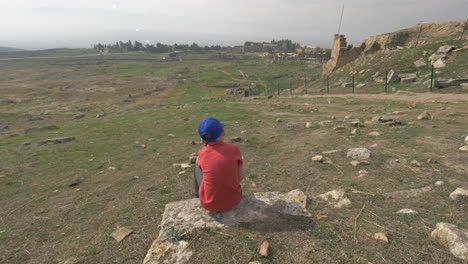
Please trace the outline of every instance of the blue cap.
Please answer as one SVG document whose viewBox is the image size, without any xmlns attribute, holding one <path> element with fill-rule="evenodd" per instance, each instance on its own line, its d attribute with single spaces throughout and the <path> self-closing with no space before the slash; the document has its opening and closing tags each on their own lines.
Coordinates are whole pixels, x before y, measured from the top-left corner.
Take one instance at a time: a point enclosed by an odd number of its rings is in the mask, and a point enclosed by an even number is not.
<svg viewBox="0 0 468 264">
<path fill-rule="evenodd" d="M 215 118 L 211 117 L 207 117 L 200 121 L 198 128 L 198 131 L 200 136 L 204 141 L 209 142 L 215 142 L 218 137 L 221 136 L 224 126 L 220 121 Z M 211 136 L 209 138 L 205 138 L 206 134 L 207 135 Z"/>
</svg>

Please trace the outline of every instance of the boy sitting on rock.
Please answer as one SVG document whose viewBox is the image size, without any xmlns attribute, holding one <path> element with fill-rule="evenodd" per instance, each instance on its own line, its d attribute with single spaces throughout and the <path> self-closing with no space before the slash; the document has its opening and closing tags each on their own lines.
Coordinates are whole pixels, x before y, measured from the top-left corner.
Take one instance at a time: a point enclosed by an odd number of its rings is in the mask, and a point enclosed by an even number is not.
<svg viewBox="0 0 468 264">
<path fill-rule="evenodd" d="M 225 133 L 223 123 L 212 117 L 207 117 L 199 122 L 198 132 L 205 146 L 199 150 L 198 155 L 197 164 L 194 175 L 195 181 L 195 191 L 196 195 L 200 200 L 202 207 L 209 211 L 215 211 L 219 212 L 229 210 L 236 206 L 241 200 L 242 191 L 240 184 L 243 178 L 242 166 L 243 162 L 239 147 L 236 145 L 223 143 Z"/>
</svg>

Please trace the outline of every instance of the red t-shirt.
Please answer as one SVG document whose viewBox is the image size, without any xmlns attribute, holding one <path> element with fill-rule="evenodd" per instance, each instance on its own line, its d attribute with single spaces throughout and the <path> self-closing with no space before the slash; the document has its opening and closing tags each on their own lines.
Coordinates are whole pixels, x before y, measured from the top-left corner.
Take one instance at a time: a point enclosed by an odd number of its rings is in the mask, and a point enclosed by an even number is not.
<svg viewBox="0 0 468 264">
<path fill-rule="evenodd" d="M 201 204 L 206 210 L 213 211 L 223 211 L 230 210 L 240 202 L 241 198 L 241 189 L 238 175 L 238 171 L 243 162 L 239 147 L 237 145 L 227 144 L 221 141 L 209 142 L 205 147 L 199 150 L 197 164 L 201 169 L 203 173 L 203 179 L 199 191 L 199 197 Z"/>
</svg>

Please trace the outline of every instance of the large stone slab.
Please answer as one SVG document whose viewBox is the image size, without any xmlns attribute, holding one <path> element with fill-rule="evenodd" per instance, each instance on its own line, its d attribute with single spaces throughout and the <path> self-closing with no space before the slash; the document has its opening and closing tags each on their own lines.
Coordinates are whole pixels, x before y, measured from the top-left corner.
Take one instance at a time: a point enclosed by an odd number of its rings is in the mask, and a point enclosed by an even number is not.
<svg viewBox="0 0 468 264">
<path fill-rule="evenodd" d="M 154 241 L 144 260 L 143 264 L 179 264 L 188 263 L 192 253 L 188 248 L 189 243 L 183 240 L 171 239 L 175 230 L 182 233 L 187 234 L 197 229 L 214 229 L 223 228 L 229 226 L 237 226 L 243 223 L 256 223 L 264 221 L 274 221 L 282 219 L 286 217 L 298 217 L 311 218 L 311 216 L 304 207 L 306 204 L 307 197 L 299 190 L 295 190 L 288 193 L 268 192 L 251 194 L 243 197 L 242 201 L 234 208 L 225 212 L 209 212 L 202 208 L 198 199 L 193 199 L 175 202 L 167 204 L 162 219 L 158 239 Z"/>
</svg>

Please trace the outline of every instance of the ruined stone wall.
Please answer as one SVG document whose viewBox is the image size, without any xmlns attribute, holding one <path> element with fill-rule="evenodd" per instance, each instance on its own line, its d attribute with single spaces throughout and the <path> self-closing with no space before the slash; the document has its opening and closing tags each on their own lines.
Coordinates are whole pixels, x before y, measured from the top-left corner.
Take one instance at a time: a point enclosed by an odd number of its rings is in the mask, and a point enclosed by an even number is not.
<svg viewBox="0 0 468 264">
<path fill-rule="evenodd" d="M 360 56 L 363 50 L 362 47 L 356 47 L 349 49 L 347 48 L 347 44 L 345 36 L 336 34 L 335 37 L 333 46 L 330 60 L 323 66 L 323 70 L 322 75 L 325 76 L 356 59 Z"/>
</svg>

